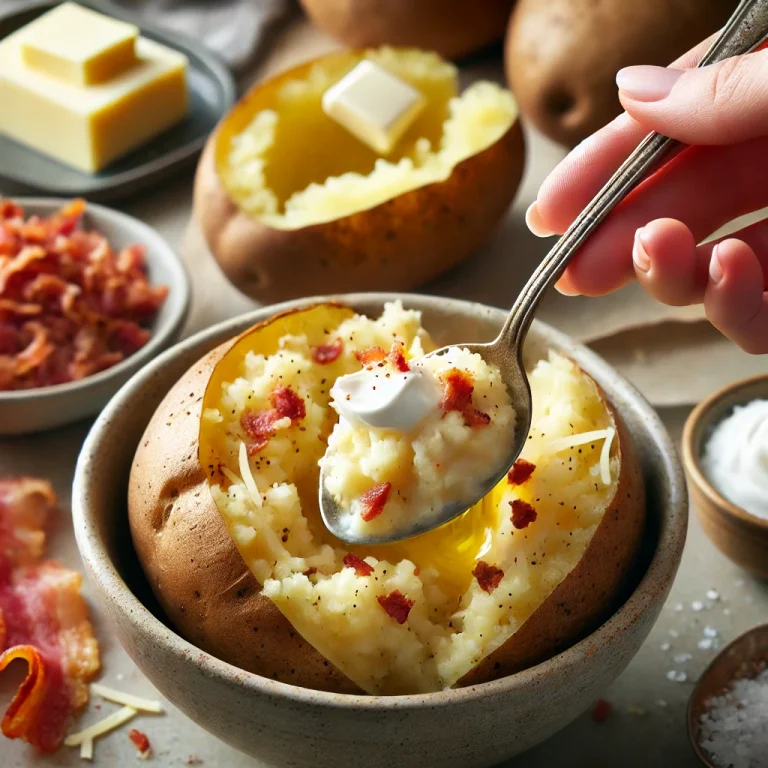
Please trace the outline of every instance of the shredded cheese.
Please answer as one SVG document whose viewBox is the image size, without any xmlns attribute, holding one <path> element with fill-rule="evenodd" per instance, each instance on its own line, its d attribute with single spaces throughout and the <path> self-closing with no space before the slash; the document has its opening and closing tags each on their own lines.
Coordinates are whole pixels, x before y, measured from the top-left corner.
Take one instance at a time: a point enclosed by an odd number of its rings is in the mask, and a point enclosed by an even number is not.
<svg viewBox="0 0 768 768">
<path fill-rule="evenodd" d="M 100 721 L 88 727 L 77 733 L 67 736 L 64 742 L 65 746 L 78 746 L 87 740 L 91 740 L 108 733 L 132 719 L 139 712 L 135 708 L 128 706 L 124 706 L 119 710 L 111 714 Z"/>
<path fill-rule="evenodd" d="M 601 452 L 600 459 L 600 464 L 601 478 L 604 485 L 610 485 L 611 481 L 610 462 L 610 451 L 612 442 L 617 431 L 612 427 L 606 428 L 606 435 Z"/>
<path fill-rule="evenodd" d="M 609 428 L 580 433 L 556 439 L 550 442 L 547 447 L 550 452 L 557 453 L 568 449 L 600 440 L 608 437 Z"/>
<path fill-rule="evenodd" d="M 240 478 L 233 472 L 228 468 L 223 465 L 220 469 L 223 474 L 229 479 L 230 483 L 235 484 L 240 484 L 241 482 Z"/>
<path fill-rule="evenodd" d="M 93 739 L 89 738 L 84 740 L 80 746 L 80 758 L 87 760 L 93 760 Z"/>
<path fill-rule="evenodd" d="M 250 467 L 248 459 L 247 450 L 245 443 L 241 441 L 239 451 L 239 467 L 243 481 L 250 496 L 256 508 L 262 508 L 262 499 Z"/>
<path fill-rule="evenodd" d="M 157 713 L 163 713 L 164 710 L 162 704 L 158 701 L 143 698 L 119 691 L 99 683 L 93 683 L 90 687 L 92 693 L 108 701 L 130 707 L 138 711 Z"/>
</svg>

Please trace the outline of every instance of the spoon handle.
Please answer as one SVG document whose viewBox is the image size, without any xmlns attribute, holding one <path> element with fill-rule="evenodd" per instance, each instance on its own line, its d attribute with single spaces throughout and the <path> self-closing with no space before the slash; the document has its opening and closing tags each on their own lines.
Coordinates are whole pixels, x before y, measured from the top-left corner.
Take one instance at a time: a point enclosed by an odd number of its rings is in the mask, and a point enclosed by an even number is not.
<svg viewBox="0 0 768 768">
<path fill-rule="evenodd" d="M 613 208 L 631 192 L 657 162 L 680 143 L 659 133 L 649 133 L 575 220 L 550 251 L 534 272 L 520 293 L 497 340 L 505 345 L 522 345 L 538 305 L 546 292 L 562 274 L 571 257 L 587 239 Z M 768 37 L 768 0 L 743 0 L 699 63 L 699 67 L 754 50 Z"/>
</svg>

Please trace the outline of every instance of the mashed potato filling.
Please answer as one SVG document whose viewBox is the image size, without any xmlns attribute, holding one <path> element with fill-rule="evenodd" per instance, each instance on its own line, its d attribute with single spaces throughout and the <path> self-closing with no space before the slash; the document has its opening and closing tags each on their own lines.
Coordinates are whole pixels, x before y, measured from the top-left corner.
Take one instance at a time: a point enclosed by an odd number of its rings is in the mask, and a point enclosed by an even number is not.
<svg viewBox="0 0 768 768">
<path fill-rule="evenodd" d="M 490 82 L 477 82 L 458 96 L 456 68 L 431 52 L 384 48 L 355 53 L 346 51 L 275 79 L 247 95 L 219 135 L 216 155 L 218 174 L 229 194 L 244 211 L 278 229 L 291 229 L 333 220 L 371 207 L 416 188 L 447 179 L 457 164 L 491 146 L 510 128 L 518 113 L 512 93 Z M 427 106 L 406 132 L 391 155 L 383 158 L 322 112 L 322 94 L 363 59 L 370 59 L 418 89 L 427 99 Z"/>
<path fill-rule="evenodd" d="M 329 438 L 328 450 L 320 463 L 325 472 L 325 486 L 342 511 L 338 521 L 351 536 L 382 535 L 408 528 L 416 522 L 428 525 L 447 505 L 465 500 L 464 510 L 496 477 L 489 478 L 499 464 L 499 447 L 513 440 L 515 415 L 498 369 L 485 362 L 481 356 L 454 346 L 443 355 L 401 362 L 408 375 L 423 376 L 434 382 L 436 391 L 433 405 L 411 429 L 375 428 L 355 417 L 343 418 L 348 406 L 341 398 L 345 390 L 334 385 L 332 405 L 342 415 Z M 366 364 L 363 380 L 370 389 L 383 388 L 382 381 L 401 374 L 391 360 L 385 359 Z M 405 408 L 407 393 L 400 405 Z"/>
<path fill-rule="evenodd" d="M 325 530 L 317 509 L 318 465 L 338 417 L 330 405 L 330 387 L 339 376 L 362 369 L 355 352 L 399 342 L 410 360 L 434 348 L 418 314 L 394 302 L 375 320 L 348 312 L 334 326 L 331 314 L 318 308 L 254 331 L 246 341 L 251 350 L 241 355 L 238 346 L 218 365 L 205 396 L 200 443 L 212 493 L 233 540 L 258 581 L 298 632 L 363 690 L 376 695 L 437 691 L 452 685 L 512 636 L 576 566 L 591 540 L 616 489 L 619 471 L 613 420 L 593 381 L 571 362 L 555 354 L 537 364 L 530 374 L 534 405 L 533 424 L 520 464 L 486 498 L 448 525 L 398 544 L 349 549 Z"/>
</svg>

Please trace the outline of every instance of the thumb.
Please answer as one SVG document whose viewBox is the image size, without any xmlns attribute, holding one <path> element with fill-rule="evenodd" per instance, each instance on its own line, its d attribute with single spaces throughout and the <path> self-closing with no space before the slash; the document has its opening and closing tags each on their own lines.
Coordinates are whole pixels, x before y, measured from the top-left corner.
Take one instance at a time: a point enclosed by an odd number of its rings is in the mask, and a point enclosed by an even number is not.
<svg viewBox="0 0 768 768">
<path fill-rule="evenodd" d="M 735 57 L 702 68 L 682 70 L 651 66 L 632 66 L 619 71 L 616 78 L 621 102 L 627 113 L 644 126 L 687 144 L 700 145 L 731 144 L 768 134 L 768 50 L 762 50 L 743 56 Z"/>
</svg>

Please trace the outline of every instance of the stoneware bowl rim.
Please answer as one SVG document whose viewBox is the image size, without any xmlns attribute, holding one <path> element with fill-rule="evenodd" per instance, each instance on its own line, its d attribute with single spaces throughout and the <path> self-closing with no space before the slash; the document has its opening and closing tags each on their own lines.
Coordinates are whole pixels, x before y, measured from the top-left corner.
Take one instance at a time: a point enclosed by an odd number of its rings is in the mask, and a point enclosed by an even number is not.
<svg viewBox="0 0 768 768">
<path fill-rule="evenodd" d="M 289 700 L 295 703 L 332 709 L 353 709 L 384 712 L 446 707 L 526 688 L 559 668 L 576 669 L 590 653 L 590 647 L 610 644 L 612 637 L 628 631 L 670 586 L 680 562 L 687 528 L 687 496 L 682 467 L 670 438 L 657 415 L 638 391 L 595 354 L 543 323 L 535 324 L 551 338 L 578 352 L 580 357 L 588 360 L 592 370 L 610 374 L 615 377 L 624 397 L 630 398 L 643 415 L 662 450 L 660 461 L 669 484 L 666 516 L 650 561 L 634 591 L 611 617 L 587 637 L 549 660 L 505 678 L 468 687 L 431 693 L 390 696 L 376 696 L 334 693 L 304 688 L 273 680 L 242 670 L 203 651 L 187 641 L 154 616 L 129 589 L 100 539 L 88 505 L 88 468 L 101 440 L 105 438 L 112 417 L 142 384 L 171 359 L 198 346 L 228 330 L 235 336 L 241 329 L 281 311 L 322 301 L 340 301 L 357 307 L 362 303 L 402 300 L 405 306 L 424 310 L 451 307 L 503 318 L 503 310 L 473 302 L 419 294 L 375 292 L 325 297 L 313 297 L 268 306 L 215 325 L 179 343 L 159 356 L 129 381 L 111 401 L 97 420 L 85 441 L 76 468 L 72 500 L 73 522 L 80 554 L 104 599 L 114 604 L 128 619 L 132 632 L 151 637 L 153 643 L 201 668 L 207 677 L 217 677 L 242 693 Z"/>
<path fill-rule="evenodd" d="M 149 341 L 136 352 L 109 368 L 76 381 L 22 390 L 0 391 L 0 404 L 9 404 L 21 401 L 27 403 L 65 396 L 86 391 L 122 377 L 131 369 L 150 360 L 167 346 L 181 329 L 188 315 L 191 295 L 191 285 L 189 275 L 180 257 L 160 233 L 144 222 L 130 215 L 105 206 L 87 201 L 86 208 L 86 217 L 92 218 L 97 225 L 100 219 L 111 222 L 142 244 L 147 244 L 147 262 L 162 262 L 173 274 L 173 291 L 176 295 L 171 306 L 171 312 L 154 326 Z M 31 209 L 44 210 L 48 213 L 53 213 L 71 200 L 71 198 L 19 196 L 12 198 L 27 211 Z"/>
<path fill-rule="evenodd" d="M 768 397 L 768 372 L 738 380 L 723 387 L 709 396 L 696 407 L 687 418 L 683 431 L 682 444 L 683 463 L 689 478 L 712 505 L 725 515 L 733 518 L 757 532 L 768 540 L 768 520 L 749 513 L 741 507 L 728 500 L 714 487 L 701 467 L 700 459 L 702 443 L 708 429 L 713 423 L 713 411 L 722 400 L 743 389 L 748 389 L 759 383 L 765 383 L 766 397 Z"/>
</svg>

